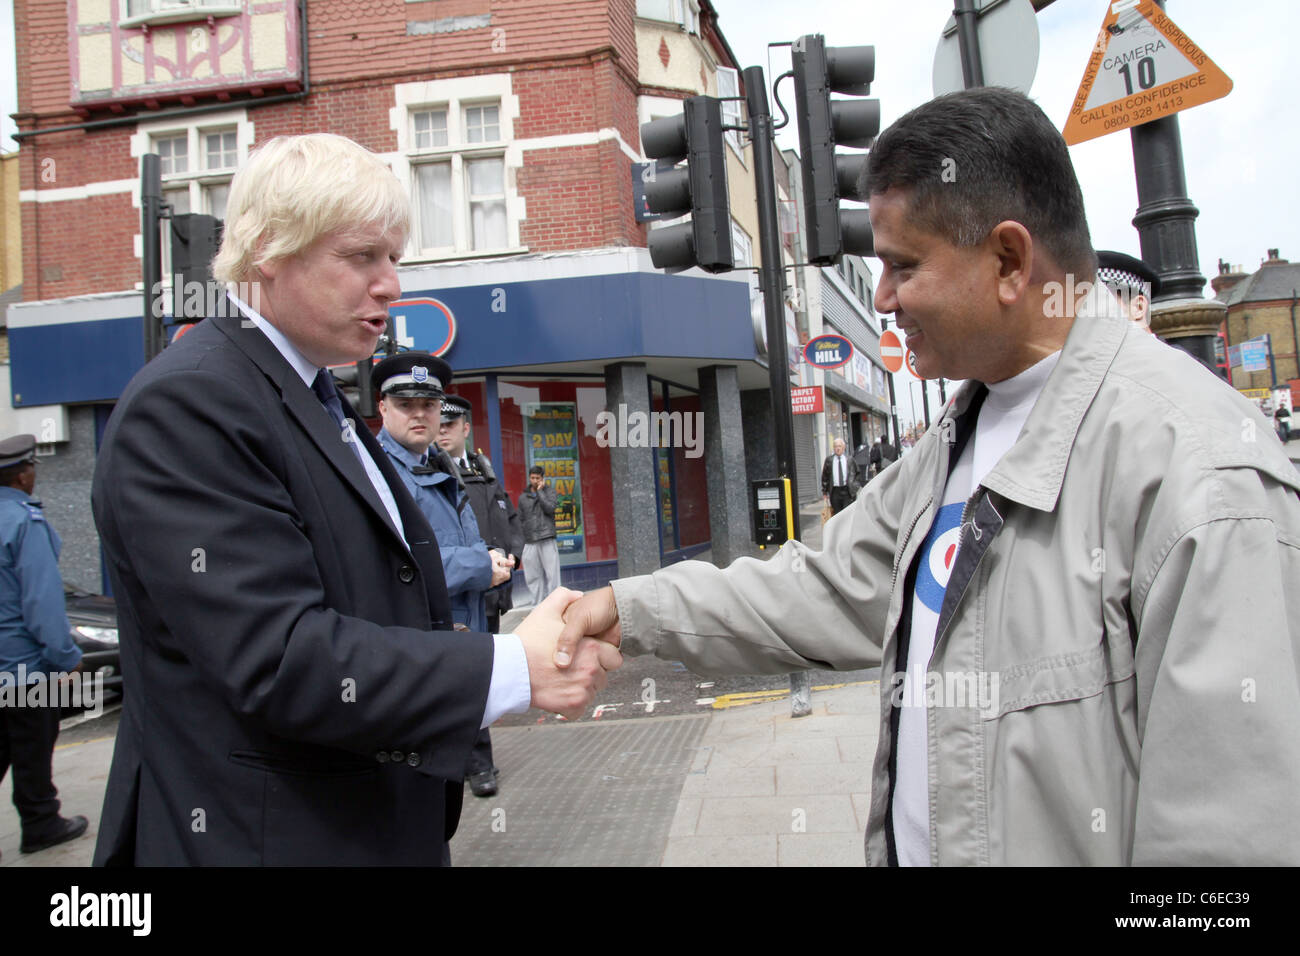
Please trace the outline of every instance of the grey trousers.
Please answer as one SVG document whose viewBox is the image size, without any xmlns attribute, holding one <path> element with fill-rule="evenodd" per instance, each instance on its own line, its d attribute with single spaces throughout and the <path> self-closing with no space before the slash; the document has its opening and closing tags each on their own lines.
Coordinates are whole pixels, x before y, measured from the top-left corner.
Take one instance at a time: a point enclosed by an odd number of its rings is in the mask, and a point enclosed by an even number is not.
<svg viewBox="0 0 1300 956">
<path fill-rule="evenodd" d="M 548 538 L 541 541 L 525 544 L 522 556 L 523 568 L 532 603 L 536 605 L 541 603 L 554 589 L 560 586 L 560 567 L 556 538 Z"/>
</svg>

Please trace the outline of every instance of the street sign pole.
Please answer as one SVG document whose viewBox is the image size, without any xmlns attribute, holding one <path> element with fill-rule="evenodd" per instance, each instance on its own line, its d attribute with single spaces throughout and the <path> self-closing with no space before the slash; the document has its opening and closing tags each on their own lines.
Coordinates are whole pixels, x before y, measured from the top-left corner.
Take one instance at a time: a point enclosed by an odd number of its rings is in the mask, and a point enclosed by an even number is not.
<svg viewBox="0 0 1300 956">
<path fill-rule="evenodd" d="M 964 85 L 966 89 L 984 86 L 984 76 L 978 37 L 978 15 L 974 0 L 956 0 L 954 14 L 957 22 L 961 61 Z"/>
<path fill-rule="evenodd" d="M 885 377 L 885 381 L 889 386 L 889 420 L 893 421 L 894 429 L 894 437 L 893 444 L 895 452 L 902 447 L 902 436 L 898 432 L 898 398 L 894 395 L 893 384 L 894 369 L 888 367 L 884 369 L 889 373 Z M 883 314 L 880 318 L 880 333 L 883 334 L 889 330 L 889 316 Z"/>
</svg>

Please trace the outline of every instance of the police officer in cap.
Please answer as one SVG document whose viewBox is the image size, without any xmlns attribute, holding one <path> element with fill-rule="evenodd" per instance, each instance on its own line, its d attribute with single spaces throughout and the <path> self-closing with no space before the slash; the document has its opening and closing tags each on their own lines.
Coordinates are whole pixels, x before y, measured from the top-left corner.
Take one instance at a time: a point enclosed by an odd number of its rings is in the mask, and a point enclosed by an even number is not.
<svg viewBox="0 0 1300 956">
<path fill-rule="evenodd" d="M 72 637 L 58 565 L 61 539 L 45 519 L 40 502 L 32 497 L 35 480 L 35 437 L 27 433 L 0 441 L 0 680 L 7 686 L 0 694 L 0 780 L 13 765 L 13 801 L 21 819 L 21 853 L 32 853 L 74 839 L 84 833 L 89 825 L 85 816 L 62 817 L 52 774 L 52 754 L 59 729 L 60 712 L 54 674 L 68 674 L 80 668 L 81 654 Z"/>
<path fill-rule="evenodd" d="M 1106 285 L 1119 301 L 1129 319 L 1141 325 L 1150 332 L 1150 314 L 1152 298 L 1160 292 L 1161 284 L 1158 274 L 1144 261 L 1123 253 L 1107 250 L 1098 250 L 1098 256 L 1097 280 Z"/>
<path fill-rule="evenodd" d="M 457 468 L 475 515 L 479 530 L 489 548 L 508 569 L 516 568 L 524 543 L 521 523 L 510 497 L 497 479 L 489 458 L 469 447 L 471 402 L 456 394 L 443 397 L 438 444 L 450 457 Z M 473 750 L 467 769 L 471 791 L 477 796 L 489 796 L 497 792 L 497 771 L 493 762 L 489 731 L 484 727 Z M 512 608 L 511 579 L 490 589 L 484 595 L 488 632 L 499 633 L 501 613 Z"/>
<path fill-rule="evenodd" d="M 462 485 L 458 468 L 435 442 L 441 419 L 441 404 L 453 371 L 446 361 L 427 352 L 407 351 L 386 358 L 373 367 L 372 383 L 380 395 L 378 406 L 384 424 L 377 437 L 437 537 L 455 624 L 477 632 L 489 632 L 482 593 L 510 579 L 511 569 L 503 554 L 489 551 L 480 534 L 475 514 Z M 470 787 L 480 796 L 479 787 Z"/>
</svg>

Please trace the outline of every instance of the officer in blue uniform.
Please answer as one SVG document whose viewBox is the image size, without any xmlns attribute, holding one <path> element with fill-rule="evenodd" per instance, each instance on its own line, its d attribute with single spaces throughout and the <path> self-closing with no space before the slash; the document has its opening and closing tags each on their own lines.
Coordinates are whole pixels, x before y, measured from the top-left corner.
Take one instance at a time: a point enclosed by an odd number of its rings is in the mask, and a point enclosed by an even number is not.
<svg viewBox="0 0 1300 956">
<path fill-rule="evenodd" d="M 408 351 L 384 359 L 373 368 L 372 383 L 381 395 L 378 404 L 384 424 L 377 437 L 437 536 L 454 622 L 472 631 L 488 632 L 484 592 L 510 578 L 511 565 L 499 551 L 489 551 L 480 535 L 475 515 L 455 464 L 437 444 L 445 386 L 449 383 L 453 373 L 448 362 L 427 352 Z M 473 794 L 486 797 L 497 792 L 496 771 L 492 765 L 488 730 L 484 728 L 465 772 Z M 481 766 L 484 749 L 488 766 Z"/>
<path fill-rule="evenodd" d="M 375 366 L 371 381 L 380 393 L 379 408 L 384 424 L 377 437 L 437 535 L 455 621 L 473 631 L 487 632 L 483 592 L 509 577 L 504 556 L 489 552 L 481 537 L 472 507 L 460 482 L 458 469 L 434 442 L 438 435 L 442 394 L 453 373 L 447 362 L 426 352 L 408 351 L 386 358 Z"/>
<path fill-rule="evenodd" d="M 53 674 L 70 673 L 80 667 L 81 654 L 72 637 L 57 560 L 62 543 L 45 518 L 39 501 L 31 497 L 35 482 L 35 437 L 27 433 L 0 441 L 0 780 L 13 765 L 13 801 L 21 819 L 21 853 L 33 853 L 75 838 L 87 831 L 87 817 L 63 818 L 52 777 L 52 752 L 58 735 L 60 714 L 57 687 L 50 684 Z"/>
</svg>

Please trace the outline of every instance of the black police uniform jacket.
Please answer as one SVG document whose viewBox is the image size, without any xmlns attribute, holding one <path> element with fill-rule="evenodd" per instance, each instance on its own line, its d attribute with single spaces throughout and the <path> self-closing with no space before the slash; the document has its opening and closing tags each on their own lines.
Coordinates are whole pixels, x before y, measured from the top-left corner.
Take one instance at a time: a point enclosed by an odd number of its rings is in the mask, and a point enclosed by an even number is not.
<svg viewBox="0 0 1300 956">
<path fill-rule="evenodd" d="M 461 480 L 476 517 L 480 534 L 489 548 L 496 548 L 520 561 L 525 540 L 518 514 L 510 498 L 495 475 L 487 457 L 466 449 L 466 459 L 471 467 L 459 469 Z M 513 606 L 511 592 L 512 580 L 484 592 L 485 610 L 489 616 L 510 610 Z"/>
<path fill-rule="evenodd" d="M 261 331 L 234 318 L 211 318 L 169 348 L 133 378 L 114 411 L 101 446 L 91 498 L 118 606 L 125 697 L 95 853 L 95 865 L 441 864 L 460 813 L 462 772 L 477 735 L 490 681 L 493 649 L 490 636 L 449 630 L 451 620 L 436 538 L 366 427 L 356 433 L 392 488 L 409 542 L 402 541 L 356 456 L 323 406 Z"/>
</svg>

